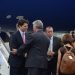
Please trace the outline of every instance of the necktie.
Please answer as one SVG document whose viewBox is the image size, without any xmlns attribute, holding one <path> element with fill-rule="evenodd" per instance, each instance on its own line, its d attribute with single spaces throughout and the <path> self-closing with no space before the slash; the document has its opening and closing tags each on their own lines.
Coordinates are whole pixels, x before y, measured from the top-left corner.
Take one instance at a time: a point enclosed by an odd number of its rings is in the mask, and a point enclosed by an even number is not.
<svg viewBox="0 0 75 75">
<path fill-rule="evenodd" d="M 23 31 L 22 36 L 23 42 L 25 45 L 25 33 Z"/>
</svg>

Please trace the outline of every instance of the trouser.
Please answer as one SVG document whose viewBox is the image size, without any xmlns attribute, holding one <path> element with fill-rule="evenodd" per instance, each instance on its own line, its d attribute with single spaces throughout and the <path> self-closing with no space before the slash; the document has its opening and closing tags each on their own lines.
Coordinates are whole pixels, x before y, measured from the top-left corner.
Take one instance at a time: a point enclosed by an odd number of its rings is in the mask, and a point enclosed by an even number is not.
<svg viewBox="0 0 75 75">
<path fill-rule="evenodd" d="M 54 63 L 50 61 L 48 61 L 48 67 L 46 73 L 46 75 L 56 75 L 56 64 L 52 64 Z"/>
<path fill-rule="evenodd" d="M 10 67 L 10 75 L 27 75 L 27 69 L 24 67 Z"/>
<path fill-rule="evenodd" d="M 46 69 L 36 68 L 28 68 L 28 75 L 46 75 Z"/>
</svg>

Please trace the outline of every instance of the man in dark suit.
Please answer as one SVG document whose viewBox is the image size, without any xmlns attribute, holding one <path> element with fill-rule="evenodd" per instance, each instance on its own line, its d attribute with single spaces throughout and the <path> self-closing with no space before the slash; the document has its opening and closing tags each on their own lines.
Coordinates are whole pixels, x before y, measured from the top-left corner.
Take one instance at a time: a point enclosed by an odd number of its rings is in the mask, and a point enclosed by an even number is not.
<svg viewBox="0 0 75 75">
<path fill-rule="evenodd" d="M 45 75 L 45 69 L 46 69 L 48 64 L 46 63 L 48 63 L 46 58 L 47 56 L 47 52 L 49 45 L 49 41 L 48 37 L 44 34 L 43 29 L 43 24 L 41 20 L 37 20 L 33 22 L 33 30 L 34 32 L 31 36 L 31 37 L 28 42 L 25 46 L 25 50 L 28 46 L 28 49 L 30 46 L 30 49 L 28 53 L 28 55 L 25 66 L 28 68 L 28 75 Z M 23 48 L 22 46 L 21 48 Z M 20 52 L 20 49 L 19 50 Z"/>
<path fill-rule="evenodd" d="M 17 32 L 13 34 L 10 38 L 10 43 L 9 41 L 10 48 L 11 52 L 10 50 L 10 55 L 8 61 L 10 65 L 10 75 L 26 75 L 25 64 L 25 58 L 23 54 L 22 55 L 18 55 L 17 52 L 16 52 L 21 45 L 26 43 L 28 36 L 27 30 L 28 28 L 28 21 L 23 19 L 21 20 L 19 20 L 17 24 L 18 24 L 18 28 Z"/>
<path fill-rule="evenodd" d="M 58 53 L 57 55 L 58 51 L 58 50 L 61 46 L 61 39 L 57 37 L 53 36 L 53 27 L 52 26 L 48 26 L 47 28 L 46 26 L 46 33 L 49 38 L 50 42 L 50 43 L 47 54 L 48 56 L 47 60 L 48 58 L 48 64 L 47 75 L 56 75 L 56 69 L 57 61 L 57 57 Z"/>
</svg>

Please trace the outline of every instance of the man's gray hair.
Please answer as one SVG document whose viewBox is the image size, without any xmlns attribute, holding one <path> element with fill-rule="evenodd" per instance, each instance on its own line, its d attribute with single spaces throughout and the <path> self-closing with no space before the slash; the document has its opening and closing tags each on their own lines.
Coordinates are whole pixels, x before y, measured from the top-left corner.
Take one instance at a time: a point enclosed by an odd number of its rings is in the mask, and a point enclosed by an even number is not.
<svg viewBox="0 0 75 75">
<path fill-rule="evenodd" d="M 37 20 L 33 21 L 32 25 L 33 23 L 33 27 L 34 26 L 39 29 L 43 29 L 43 22 L 40 20 Z"/>
</svg>

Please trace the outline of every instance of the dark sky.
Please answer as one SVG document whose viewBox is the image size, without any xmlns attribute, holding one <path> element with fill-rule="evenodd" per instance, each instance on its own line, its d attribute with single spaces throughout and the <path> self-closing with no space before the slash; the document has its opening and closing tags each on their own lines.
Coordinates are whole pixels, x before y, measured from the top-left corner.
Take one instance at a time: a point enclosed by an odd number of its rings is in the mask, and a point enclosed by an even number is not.
<svg viewBox="0 0 75 75">
<path fill-rule="evenodd" d="M 23 16 L 27 19 L 29 19 L 30 23 L 30 27 L 32 27 L 31 25 L 32 21 L 37 20 L 35 19 L 40 19 L 44 22 L 45 28 L 47 25 L 51 25 L 53 26 L 55 30 L 59 31 L 60 29 L 60 31 L 65 30 L 73 30 L 75 27 L 75 0 L 0 0 L 0 26 L 2 26 L 2 28 L 11 28 L 9 29 L 15 28 L 16 21 L 17 23 L 16 16 L 20 15 L 18 16 Z M 6 19 L 7 14 L 8 15 L 12 15 L 10 19 Z"/>
</svg>

